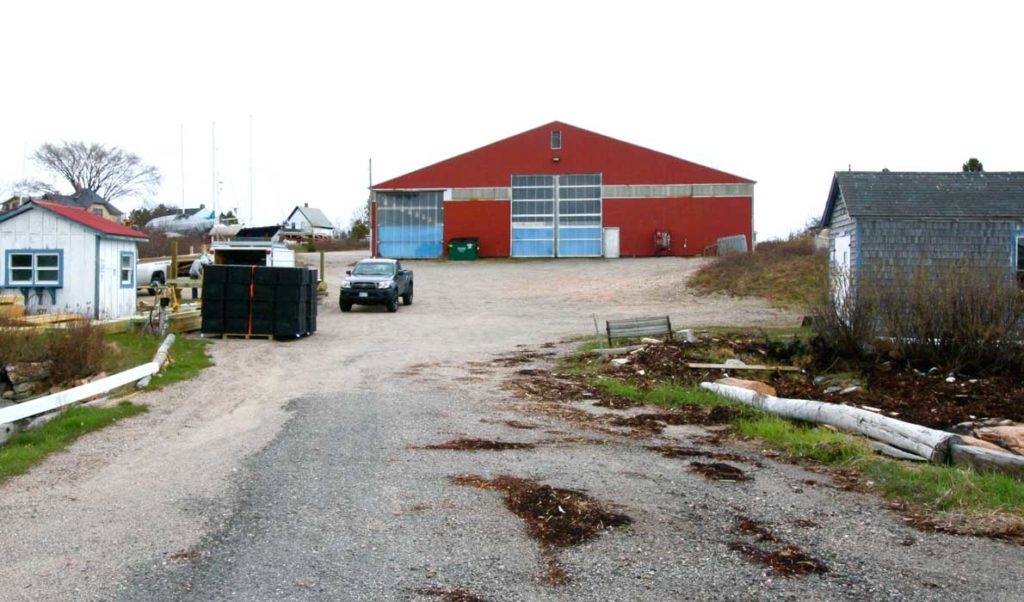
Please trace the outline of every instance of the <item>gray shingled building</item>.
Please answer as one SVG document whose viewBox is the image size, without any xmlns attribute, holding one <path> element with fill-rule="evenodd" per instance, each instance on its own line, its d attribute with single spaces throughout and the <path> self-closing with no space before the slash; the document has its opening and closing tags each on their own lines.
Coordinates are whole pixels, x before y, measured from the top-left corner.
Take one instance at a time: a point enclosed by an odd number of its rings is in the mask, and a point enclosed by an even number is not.
<svg viewBox="0 0 1024 602">
<path fill-rule="evenodd" d="M 1024 172 L 959 172 L 941 173 L 884 171 L 880 172 L 836 172 L 820 225 L 829 229 L 829 248 L 833 276 L 843 270 L 854 278 L 865 270 L 890 278 L 896 274 L 911 271 L 923 265 L 936 266 L 966 261 L 971 264 L 1005 268 L 1024 277 Z"/>
</svg>

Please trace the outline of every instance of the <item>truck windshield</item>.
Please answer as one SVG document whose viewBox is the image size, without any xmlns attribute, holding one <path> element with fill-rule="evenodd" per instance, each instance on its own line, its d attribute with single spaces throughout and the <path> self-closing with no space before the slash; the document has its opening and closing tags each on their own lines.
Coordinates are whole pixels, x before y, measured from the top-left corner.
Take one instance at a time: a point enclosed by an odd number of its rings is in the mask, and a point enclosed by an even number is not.
<svg viewBox="0 0 1024 602">
<path fill-rule="evenodd" d="M 388 263 L 358 263 L 353 271 L 353 275 L 374 276 L 389 276 L 394 274 L 394 264 Z"/>
</svg>

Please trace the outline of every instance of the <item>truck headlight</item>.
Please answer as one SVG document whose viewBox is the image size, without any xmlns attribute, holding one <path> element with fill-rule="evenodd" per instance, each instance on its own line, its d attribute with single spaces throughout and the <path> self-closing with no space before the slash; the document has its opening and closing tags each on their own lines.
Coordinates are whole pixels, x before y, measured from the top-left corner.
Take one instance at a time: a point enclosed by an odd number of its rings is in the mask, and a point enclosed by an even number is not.
<svg viewBox="0 0 1024 602">
<path fill-rule="evenodd" d="M 350 281 L 346 279 L 346 280 L 343 281 L 341 285 L 342 288 L 351 288 L 351 281 Z"/>
<path fill-rule="evenodd" d="M 389 281 L 382 281 L 377 283 L 377 287 L 383 289 L 391 288 L 393 282 Z"/>
</svg>

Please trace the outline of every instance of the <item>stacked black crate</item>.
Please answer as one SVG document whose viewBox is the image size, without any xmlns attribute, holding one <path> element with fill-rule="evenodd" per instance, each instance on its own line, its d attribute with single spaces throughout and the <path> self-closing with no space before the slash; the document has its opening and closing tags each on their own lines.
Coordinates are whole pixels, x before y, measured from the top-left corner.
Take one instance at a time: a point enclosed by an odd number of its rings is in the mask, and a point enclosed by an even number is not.
<svg viewBox="0 0 1024 602">
<path fill-rule="evenodd" d="M 308 290 L 306 286 L 309 270 L 302 268 L 278 268 L 275 301 L 274 335 L 278 337 L 294 338 L 308 333 L 307 322 Z"/>
<path fill-rule="evenodd" d="M 227 267 L 220 265 L 209 265 L 204 268 L 202 290 L 201 318 L 202 322 L 201 331 L 205 334 L 225 334 L 225 296 L 227 280 Z"/>
<path fill-rule="evenodd" d="M 274 328 L 277 274 L 278 268 L 264 267 L 257 267 L 253 274 L 252 317 L 252 334 L 269 335 L 275 334 Z"/>
<path fill-rule="evenodd" d="M 317 309 L 318 297 L 317 293 L 318 275 L 317 270 L 307 270 L 310 282 L 308 286 L 308 294 L 309 302 L 307 306 L 308 328 L 308 334 L 316 333 L 317 327 Z"/>
<path fill-rule="evenodd" d="M 232 334 L 248 334 L 250 326 L 250 302 L 252 291 L 252 276 L 253 268 L 249 266 L 233 266 L 227 266 L 227 280 L 225 294 L 225 333 Z"/>
</svg>

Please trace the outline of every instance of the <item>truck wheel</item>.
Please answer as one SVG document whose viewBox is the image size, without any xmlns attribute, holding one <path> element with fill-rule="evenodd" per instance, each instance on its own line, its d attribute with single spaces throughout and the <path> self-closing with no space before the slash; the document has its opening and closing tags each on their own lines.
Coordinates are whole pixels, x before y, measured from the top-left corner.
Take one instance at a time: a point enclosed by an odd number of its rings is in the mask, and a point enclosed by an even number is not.
<svg viewBox="0 0 1024 602">
<path fill-rule="evenodd" d="M 397 312 L 398 308 L 398 297 L 396 296 L 395 298 L 388 301 L 386 307 L 387 311 L 391 313 Z"/>
<path fill-rule="evenodd" d="M 407 292 L 402 296 L 402 301 L 405 306 L 412 305 L 413 301 L 413 288 L 414 287 L 410 286 Z"/>
<path fill-rule="evenodd" d="M 340 308 L 342 312 L 349 312 L 351 309 L 352 305 L 353 304 L 342 301 L 341 303 L 340 301 Z"/>
</svg>

